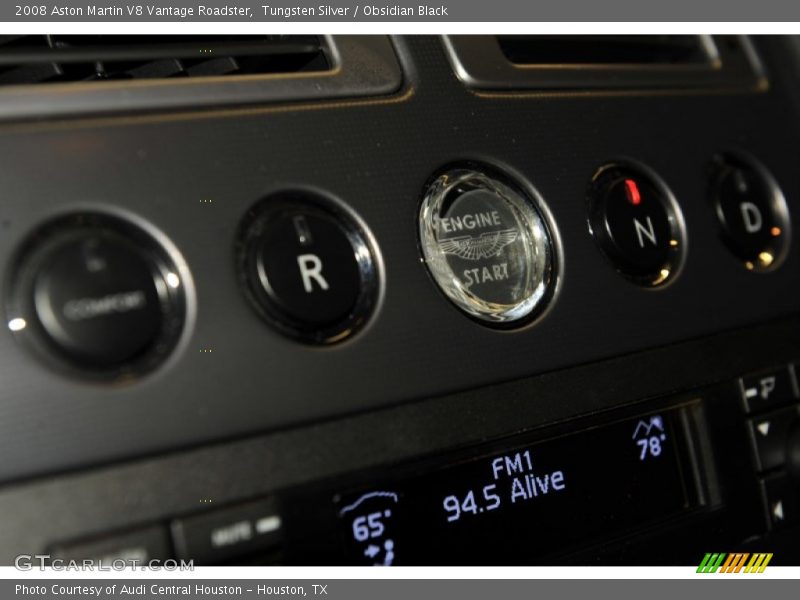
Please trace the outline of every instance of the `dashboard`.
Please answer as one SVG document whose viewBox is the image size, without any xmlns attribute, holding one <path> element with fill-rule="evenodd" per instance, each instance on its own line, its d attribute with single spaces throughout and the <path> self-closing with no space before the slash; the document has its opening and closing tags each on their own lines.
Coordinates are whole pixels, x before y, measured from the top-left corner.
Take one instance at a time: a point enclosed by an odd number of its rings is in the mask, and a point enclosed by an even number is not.
<svg viewBox="0 0 800 600">
<path fill-rule="evenodd" d="M 20 554 L 72 560 L 193 560 L 196 564 L 471 565 L 499 564 L 695 564 L 708 551 L 772 553 L 773 564 L 798 564 L 800 511 L 800 274 L 798 140 L 800 133 L 800 43 L 789 36 L 13 36 L 0 36 L 0 256 L 6 326 L 0 334 L 0 562 L 11 565 Z"/>
</svg>

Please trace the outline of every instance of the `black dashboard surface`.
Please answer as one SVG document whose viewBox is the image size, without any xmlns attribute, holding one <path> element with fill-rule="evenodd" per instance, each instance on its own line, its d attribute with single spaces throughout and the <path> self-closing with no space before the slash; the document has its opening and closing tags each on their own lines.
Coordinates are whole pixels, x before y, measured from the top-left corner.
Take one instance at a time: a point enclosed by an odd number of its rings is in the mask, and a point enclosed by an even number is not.
<svg viewBox="0 0 800 600">
<path fill-rule="evenodd" d="M 24 542 L 33 547 L 191 509 L 207 494 L 221 503 L 503 435 L 729 379 L 746 372 L 797 359 L 800 236 L 792 236 L 786 260 L 775 272 L 751 273 L 724 247 L 707 197 L 711 160 L 726 151 L 755 158 L 771 172 L 788 201 L 791 231 L 800 231 L 799 159 L 800 107 L 789 39 L 755 38 L 769 84 L 765 90 L 726 89 L 490 93 L 470 91 L 454 74 L 440 37 L 394 37 L 404 76 L 400 90 L 380 97 L 231 108 L 0 123 L 0 262 L 7 273 L 21 240 L 44 220 L 75 210 L 98 209 L 145 220 L 171 242 L 186 262 L 189 317 L 176 351 L 162 367 L 132 384 L 115 386 L 65 376 L 22 349 L 6 327 L 0 335 L 0 456 L 3 559 Z M 558 265 L 556 293 L 544 315 L 523 329 L 503 331 L 486 327 L 462 315 L 438 290 L 420 258 L 417 216 L 426 181 L 445 165 L 481 162 L 525 180 L 539 192 L 554 224 Z M 245 299 L 236 274 L 234 248 L 241 219 L 256 202 L 273 192 L 290 188 L 317 189 L 343 203 L 364 221 L 376 249 L 381 283 L 377 307 L 363 331 L 340 344 L 318 349 L 284 337 L 262 321 Z M 647 166 L 668 185 L 683 213 L 687 243 L 682 269 L 668 286 L 648 290 L 619 276 L 598 250 L 587 225 L 587 185 L 598 167 L 619 160 Z M 34 525 L 37 510 L 48 510 L 52 520 L 46 532 Z"/>
<path fill-rule="evenodd" d="M 799 244 L 796 238 L 784 267 L 766 276 L 747 273 L 719 242 L 714 215 L 705 198 L 709 160 L 720 151 L 739 150 L 753 155 L 770 169 L 790 200 L 800 195 L 796 173 L 797 109 L 777 76 L 765 93 L 540 94 L 486 97 L 469 92 L 453 75 L 438 38 L 412 38 L 399 41 L 409 70 L 407 88 L 390 98 L 340 103 L 216 112 L 4 125 L 0 139 L 4 188 L 2 254 L 7 264 L 23 235 L 49 216 L 80 207 L 99 205 L 137 214 L 161 230 L 183 254 L 195 283 L 197 314 L 176 354 L 163 369 L 138 384 L 116 389 L 64 379 L 19 350 L 9 330 L 2 337 L 2 477 L 6 479 L 56 471 L 292 425 L 515 378 L 747 325 L 795 312 L 800 276 L 793 265 Z M 553 216 L 561 241 L 561 274 L 556 298 L 547 316 L 522 331 L 498 332 L 472 323 L 444 300 L 419 260 L 416 214 L 425 181 L 442 165 L 471 158 L 517 171 L 537 188 Z M 262 324 L 243 299 L 232 262 L 236 228 L 248 208 L 271 191 L 293 186 L 319 187 L 349 205 L 368 224 L 382 256 L 385 291 L 367 331 L 342 345 L 322 350 L 292 343 Z M 586 183 L 600 165 L 623 156 L 650 166 L 668 183 L 684 212 L 689 247 L 683 272 L 671 286 L 654 292 L 629 284 L 605 263 L 586 229 Z"/>
</svg>

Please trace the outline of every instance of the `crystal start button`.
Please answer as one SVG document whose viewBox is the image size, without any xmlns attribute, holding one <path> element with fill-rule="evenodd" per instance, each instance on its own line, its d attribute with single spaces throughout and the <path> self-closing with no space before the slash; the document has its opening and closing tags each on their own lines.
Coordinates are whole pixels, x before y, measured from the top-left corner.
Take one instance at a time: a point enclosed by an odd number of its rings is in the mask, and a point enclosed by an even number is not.
<svg viewBox="0 0 800 600">
<path fill-rule="evenodd" d="M 437 284 L 452 302 L 471 317 L 501 326 L 513 326 L 528 321 L 539 313 L 551 296 L 554 277 L 554 251 L 549 229 L 533 192 L 529 194 L 509 180 L 470 168 L 453 168 L 436 177 L 428 188 L 421 207 L 419 229 L 421 246 L 425 262 Z"/>
</svg>

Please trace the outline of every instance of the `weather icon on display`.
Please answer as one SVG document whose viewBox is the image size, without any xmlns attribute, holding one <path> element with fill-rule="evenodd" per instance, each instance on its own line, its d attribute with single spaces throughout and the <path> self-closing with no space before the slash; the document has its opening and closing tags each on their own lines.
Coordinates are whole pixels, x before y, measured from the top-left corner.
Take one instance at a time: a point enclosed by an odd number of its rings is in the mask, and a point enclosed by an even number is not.
<svg viewBox="0 0 800 600">
<path fill-rule="evenodd" d="M 347 504 L 339 511 L 340 518 L 347 520 L 349 527 L 350 542 L 359 561 L 363 563 L 378 566 L 391 566 L 395 560 L 395 536 L 393 532 L 393 519 L 399 499 L 395 492 L 387 491 L 372 491 L 358 496 L 354 501 Z"/>
</svg>

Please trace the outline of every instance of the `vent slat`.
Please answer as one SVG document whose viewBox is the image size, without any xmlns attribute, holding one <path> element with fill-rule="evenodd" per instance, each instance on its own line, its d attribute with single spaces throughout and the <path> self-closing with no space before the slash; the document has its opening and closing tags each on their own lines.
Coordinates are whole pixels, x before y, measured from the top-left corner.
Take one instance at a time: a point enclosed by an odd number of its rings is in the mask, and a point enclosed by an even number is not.
<svg viewBox="0 0 800 600">
<path fill-rule="evenodd" d="M 193 36 L 31 35 L 27 36 L 0 36 L 0 85 L 73 82 L 125 79 L 153 79 L 179 77 L 200 77 L 320 71 L 330 69 L 319 36 Z"/>
</svg>

